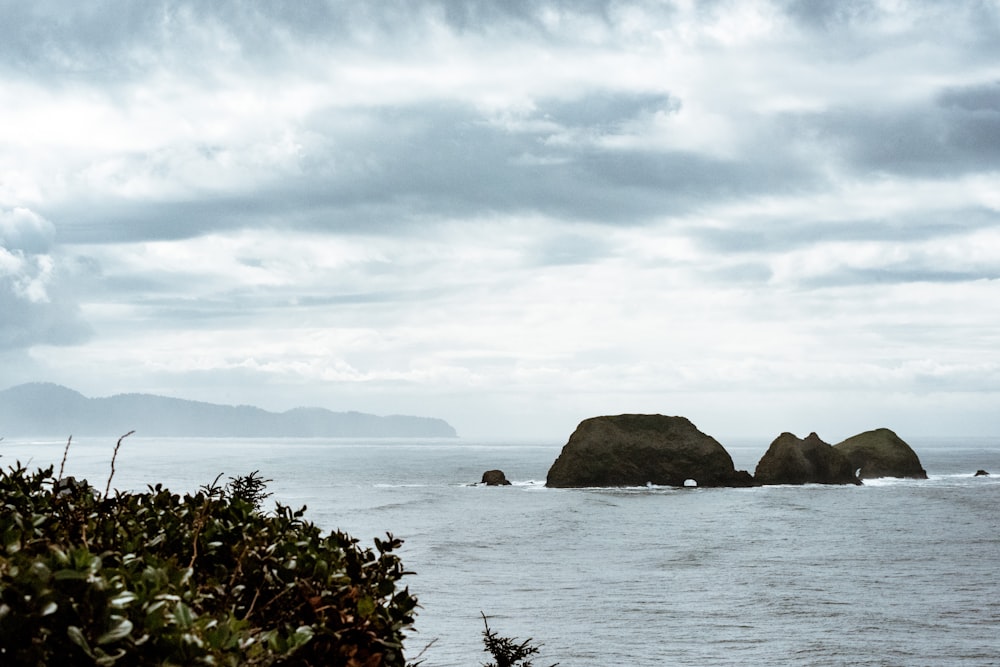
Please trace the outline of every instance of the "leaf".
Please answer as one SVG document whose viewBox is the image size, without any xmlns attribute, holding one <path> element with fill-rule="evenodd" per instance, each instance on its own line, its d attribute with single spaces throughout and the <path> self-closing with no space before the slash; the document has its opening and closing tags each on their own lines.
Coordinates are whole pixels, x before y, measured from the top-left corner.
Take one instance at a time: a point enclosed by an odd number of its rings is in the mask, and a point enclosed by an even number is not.
<svg viewBox="0 0 1000 667">
<path fill-rule="evenodd" d="M 109 667 L 120 658 L 126 655 L 125 649 L 119 649 L 114 655 L 102 654 L 95 658 L 95 663 L 100 667 Z"/>
<path fill-rule="evenodd" d="M 5 547 L 7 554 L 12 555 L 17 553 L 22 549 L 20 540 L 18 536 L 7 541 Z"/>
<path fill-rule="evenodd" d="M 299 626 L 289 639 L 289 649 L 294 650 L 304 645 L 310 641 L 314 634 L 313 628 L 310 626 Z"/>
<path fill-rule="evenodd" d="M 97 645 L 102 645 L 118 641 L 131 634 L 133 627 L 132 622 L 127 619 L 119 617 L 111 617 L 118 620 L 117 625 L 107 632 L 101 635 L 97 640 Z"/>
<path fill-rule="evenodd" d="M 375 610 L 376 605 L 373 599 L 369 596 L 365 596 L 358 600 L 357 609 L 359 615 L 363 618 L 369 618 Z"/>
<path fill-rule="evenodd" d="M 54 579 L 59 580 L 84 580 L 88 578 L 89 574 L 88 572 L 81 572 L 76 570 L 66 569 L 57 571 L 53 575 Z"/>
<path fill-rule="evenodd" d="M 121 592 L 110 600 L 109 601 L 110 606 L 118 608 L 122 608 L 127 606 L 139 597 L 134 592 L 126 590 Z"/>
<path fill-rule="evenodd" d="M 86 639 L 83 634 L 82 630 L 76 626 L 69 626 L 67 629 L 67 635 L 71 642 L 72 642 L 81 648 L 88 656 L 92 656 L 92 652 Z"/>
<path fill-rule="evenodd" d="M 194 621 L 194 615 L 191 609 L 182 602 L 178 602 L 174 611 L 174 616 L 179 626 L 184 629 L 191 627 Z"/>
</svg>

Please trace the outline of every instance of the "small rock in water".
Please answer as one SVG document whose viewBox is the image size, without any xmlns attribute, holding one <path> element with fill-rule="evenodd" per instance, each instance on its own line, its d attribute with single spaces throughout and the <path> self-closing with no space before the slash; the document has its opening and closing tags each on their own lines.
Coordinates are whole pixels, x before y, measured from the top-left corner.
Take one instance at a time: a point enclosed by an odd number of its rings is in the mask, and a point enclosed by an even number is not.
<svg viewBox="0 0 1000 667">
<path fill-rule="evenodd" d="M 982 469 L 978 469 L 974 476 L 976 477 L 983 476 L 988 476 L 991 474 L 990 473 Z"/>
<path fill-rule="evenodd" d="M 507 480 L 502 470 L 489 470 L 484 472 L 482 478 L 482 483 L 491 486 L 496 486 L 511 485 L 511 482 Z"/>
</svg>

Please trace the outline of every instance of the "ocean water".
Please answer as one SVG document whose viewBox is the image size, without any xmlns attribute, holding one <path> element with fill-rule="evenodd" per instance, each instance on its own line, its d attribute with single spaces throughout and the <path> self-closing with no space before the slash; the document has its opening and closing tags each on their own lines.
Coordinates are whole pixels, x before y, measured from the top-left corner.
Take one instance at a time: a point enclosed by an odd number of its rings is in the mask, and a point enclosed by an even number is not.
<svg viewBox="0 0 1000 667">
<path fill-rule="evenodd" d="M 459 440 L 299 440 L 145 439 L 133 436 L 122 442 L 111 487 L 138 490 L 158 481 L 179 492 L 192 491 L 216 478 L 261 471 L 278 501 L 294 506 L 308 505 L 307 518 L 325 529 L 343 529 L 369 544 L 388 531 L 406 540 L 400 555 L 413 574 L 406 579 L 422 605 L 406 651 L 411 659 L 421 652 L 426 667 L 464 667 L 483 664 L 481 611 L 499 634 L 532 639 L 542 648 L 535 665 L 589 666 L 630 665 L 1000 665 L 1000 439 L 909 440 L 929 474 L 929 480 L 873 480 L 861 487 L 779 486 L 748 489 L 648 488 L 596 489 L 546 489 L 543 479 L 564 443 L 482 443 Z M 109 476 L 114 439 L 74 440 L 64 474 L 86 478 L 102 490 Z M 60 464 L 66 442 L 0 441 L 0 463 Z M 739 468 L 753 470 L 768 442 L 724 442 Z M 500 488 L 474 485 L 486 469 L 501 468 L 514 485 Z M 980 467 L 995 475 L 973 478 Z"/>
</svg>

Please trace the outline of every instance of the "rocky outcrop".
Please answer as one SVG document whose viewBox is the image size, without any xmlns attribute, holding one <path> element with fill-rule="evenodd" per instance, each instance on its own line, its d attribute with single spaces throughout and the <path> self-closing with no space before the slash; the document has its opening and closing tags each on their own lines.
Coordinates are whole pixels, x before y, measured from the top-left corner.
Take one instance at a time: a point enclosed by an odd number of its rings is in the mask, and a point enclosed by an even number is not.
<svg viewBox="0 0 1000 667">
<path fill-rule="evenodd" d="M 719 442 L 699 430 L 685 417 L 642 414 L 626 414 L 590 418 L 580 423 L 548 472 L 546 485 L 550 487 L 593 487 L 659 485 L 683 486 L 686 480 L 693 480 L 701 487 L 752 486 L 754 479 L 745 471 L 736 471 L 731 456 Z"/>
<path fill-rule="evenodd" d="M 918 457 L 909 445 L 890 429 L 881 428 L 853 436 L 834 446 L 846 456 L 860 479 L 867 479 L 884 477 L 927 479 L 927 475 Z"/>
<path fill-rule="evenodd" d="M 976 477 L 984 476 L 988 476 L 991 474 L 985 470 L 982 469 L 978 469 L 974 475 Z"/>
<path fill-rule="evenodd" d="M 503 471 L 496 469 L 494 470 L 489 470 L 483 473 L 482 479 L 481 483 L 490 486 L 500 486 L 511 485 L 511 482 L 507 480 Z"/>
<path fill-rule="evenodd" d="M 800 439 L 787 431 L 774 440 L 758 464 L 753 477 L 758 484 L 861 484 L 847 456 L 819 438 L 816 434 L 812 433 L 804 439 Z"/>
</svg>

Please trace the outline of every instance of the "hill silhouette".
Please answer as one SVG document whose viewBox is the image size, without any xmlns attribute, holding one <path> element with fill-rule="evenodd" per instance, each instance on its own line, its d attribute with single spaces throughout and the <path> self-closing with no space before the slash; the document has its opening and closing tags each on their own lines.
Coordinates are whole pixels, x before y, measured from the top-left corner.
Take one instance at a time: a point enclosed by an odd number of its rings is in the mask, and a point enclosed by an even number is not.
<svg viewBox="0 0 1000 667">
<path fill-rule="evenodd" d="M 456 431 L 442 419 L 400 415 L 380 416 L 357 412 L 335 412 L 321 408 L 304 407 L 278 413 L 247 405 L 232 406 L 139 393 L 122 394 L 101 398 L 89 398 L 67 387 L 50 383 L 28 383 L 0 391 L 0 436 L 20 436 L 119 435 L 133 429 L 144 436 L 185 437 L 456 437 Z"/>
</svg>

